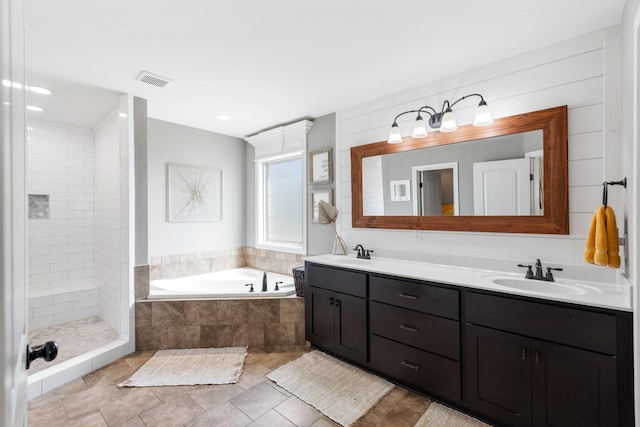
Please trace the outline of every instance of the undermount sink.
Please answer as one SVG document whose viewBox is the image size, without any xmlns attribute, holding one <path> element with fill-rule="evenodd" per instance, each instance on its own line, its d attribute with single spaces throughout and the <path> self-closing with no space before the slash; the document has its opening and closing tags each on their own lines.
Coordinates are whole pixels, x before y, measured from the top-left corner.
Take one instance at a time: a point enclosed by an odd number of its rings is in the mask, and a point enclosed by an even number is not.
<svg viewBox="0 0 640 427">
<path fill-rule="evenodd" d="M 569 295 L 582 295 L 599 290 L 595 287 L 580 283 L 567 282 L 563 281 L 550 282 L 538 280 L 513 277 L 509 276 L 485 276 L 484 278 L 488 280 L 495 285 L 500 287 L 533 292 L 538 292 L 558 294 Z"/>
</svg>

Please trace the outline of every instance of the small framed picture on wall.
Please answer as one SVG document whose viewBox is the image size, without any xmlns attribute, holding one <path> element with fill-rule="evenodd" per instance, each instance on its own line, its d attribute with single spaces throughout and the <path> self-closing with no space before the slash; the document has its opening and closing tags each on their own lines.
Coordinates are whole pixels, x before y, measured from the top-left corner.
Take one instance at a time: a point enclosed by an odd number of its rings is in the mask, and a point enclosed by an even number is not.
<svg viewBox="0 0 640 427">
<path fill-rule="evenodd" d="M 321 150 L 312 152 L 309 154 L 309 158 L 310 180 L 312 184 L 327 184 L 331 183 L 332 177 L 332 152 L 331 148 L 326 150 Z"/>
<path fill-rule="evenodd" d="M 313 191 L 311 195 L 312 197 L 312 222 L 319 222 L 319 217 L 318 213 L 319 211 L 319 205 L 320 201 L 324 200 L 326 202 L 330 204 L 332 203 L 332 192 L 330 188 L 325 190 L 321 190 Z"/>
</svg>

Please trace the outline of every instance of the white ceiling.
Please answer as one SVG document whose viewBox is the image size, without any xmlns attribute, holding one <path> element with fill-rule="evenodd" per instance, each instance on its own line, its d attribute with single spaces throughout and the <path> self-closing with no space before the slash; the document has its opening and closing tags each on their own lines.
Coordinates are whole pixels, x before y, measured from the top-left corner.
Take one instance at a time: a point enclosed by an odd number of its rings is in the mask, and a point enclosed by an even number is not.
<svg viewBox="0 0 640 427">
<path fill-rule="evenodd" d="M 341 109 L 596 30 L 620 23 L 625 0 L 454 0 L 435 2 L 424 0 L 319 0 L 229 0 L 112 0 L 99 2 L 83 0 L 28 0 L 27 5 L 27 73 L 30 84 L 48 86 L 56 92 L 53 96 L 30 95 L 30 102 L 46 106 L 47 112 L 30 116 L 93 129 L 117 103 L 117 93 L 129 93 L 147 99 L 149 117 L 240 137 L 302 118 L 323 116 Z M 171 79 L 175 82 L 162 89 L 134 80 L 142 69 Z M 214 116 L 227 113 L 232 119 L 224 122 Z"/>
</svg>

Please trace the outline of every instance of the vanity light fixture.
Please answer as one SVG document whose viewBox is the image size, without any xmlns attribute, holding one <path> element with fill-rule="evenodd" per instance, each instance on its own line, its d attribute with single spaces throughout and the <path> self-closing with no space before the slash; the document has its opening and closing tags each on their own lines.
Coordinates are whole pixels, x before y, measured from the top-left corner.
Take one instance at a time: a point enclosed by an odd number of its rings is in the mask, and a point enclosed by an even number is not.
<svg viewBox="0 0 640 427">
<path fill-rule="evenodd" d="M 411 110 L 403 112 L 397 115 L 394 120 L 389 134 L 388 143 L 393 144 L 401 143 L 403 140 L 402 133 L 397 123 L 397 119 L 403 115 L 411 113 L 417 113 L 412 132 L 412 138 L 425 138 L 428 134 L 428 128 L 442 132 L 452 132 L 458 129 L 455 116 L 453 112 L 452 107 L 459 102 L 467 98 L 475 96 L 480 97 L 480 101 L 476 110 L 473 126 L 485 126 L 494 123 L 488 106 L 482 95 L 478 94 L 468 94 L 451 103 L 447 100 L 444 101 L 440 113 L 430 106 L 426 105 L 416 110 Z M 428 124 L 423 118 L 423 114 L 429 114 Z"/>
</svg>

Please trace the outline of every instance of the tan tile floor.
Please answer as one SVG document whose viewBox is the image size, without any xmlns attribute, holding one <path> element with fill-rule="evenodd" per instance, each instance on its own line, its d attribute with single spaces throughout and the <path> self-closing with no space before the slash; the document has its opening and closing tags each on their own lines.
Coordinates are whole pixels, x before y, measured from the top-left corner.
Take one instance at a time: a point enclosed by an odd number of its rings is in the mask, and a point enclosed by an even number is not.
<svg viewBox="0 0 640 427">
<path fill-rule="evenodd" d="M 242 376 L 237 384 L 224 385 L 132 388 L 118 388 L 117 384 L 125 380 L 152 356 L 153 352 L 137 352 L 31 401 L 29 405 L 28 421 L 30 427 L 46 426 L 50 427 L 147 426 L 275 426 L 324 427 L 337 425 L 319 412 L 265 378 L 265 374 L 303 354 L 307 350 L 303 348 L 285 348 L 270 352 L 250 349 L 245 364 Z M 397 386 L 368 413 L 355 424 L 359 427 L 370 426 L 413 426 L 432 401 L 424 397 Z"/>
</svg>

